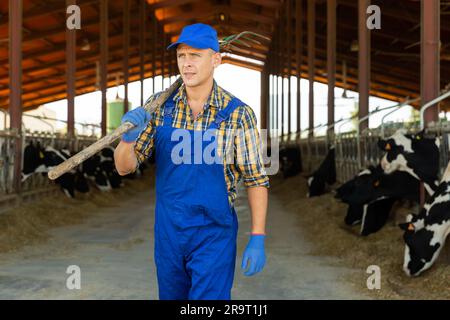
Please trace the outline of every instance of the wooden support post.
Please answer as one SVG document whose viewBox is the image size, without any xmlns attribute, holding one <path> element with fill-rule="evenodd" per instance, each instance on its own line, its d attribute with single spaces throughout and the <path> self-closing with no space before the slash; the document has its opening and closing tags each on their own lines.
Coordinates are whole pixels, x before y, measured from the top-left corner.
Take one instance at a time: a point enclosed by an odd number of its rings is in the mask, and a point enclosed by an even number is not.
<svg viewBox="0 0 450 320">
<path fill-rule="evenodd" d="M 297 130 L 298 134 L 301 130 L 301 80 L 302 46 L 302 5 L 303 1 L 300 0 L 295 1 L 296 5 L 296 42 L 296 57 L 297 91 Z"/>
<path fill-rule="evenodd" d="M 285 57 L 286 39 L 285 25 L 284 6 L 281 10 L 281 17 L 284 17 L 280 21 L 280 40 L 281 44 L 280 49 L 281 75 L 280 73 L 281 79 L 281 101 L 282 99 L 281 106 L 281 137 L 283 138 L 285 131 L 285 116 L 284 114 L 286 101 L 285 96 L 286 91 L 284 78 L 285 74 L 285 67 L 286 61 Z"/>
<path fill-rule="evenodd" d="M 370 65 L 371 61 L 370 52 L 370 31 L 366 24 L 367 18 L 367 9 L 370 4 L 370 0 L 359 0 L 358 13 L 358 32 L 359 38 L 358 45 L 359 43 L 358 62 L 358 75 L 359 107 L 359 119 L 360 119 L 368 115 L 369 109 L 370 72 Z M 359 129 L 361 133 L 369 127 L 369 119 L 361 122 Z"/>
<path fill-rule="evenodd" d="M 278 35 L 275 40 L 275 51 L 274 49 L 275 55 L 275 93 L 275 98 L 276 104 L 275 102 L 274 119 L 274 131 L 277 137 L 279 136 L 279 104 L 280 96 L 279 92 L 280 88 L 279 83 L 280 67 L 281 63 L 280 62 L 281 58 L 279 54 L 280 46 L 280 40 Z M 279 33 L 280 23 L 279 25 L 278 23 L 278 28 L 277 30 L 279 35 Z"/>
<path fill-rule="evenodd" d="M 440 88 L 440 4 L 440 0 L 422 0 L 421 3 L 421 101 L 422 105 L 432 100 L 438 96 Z M 425 111 L 424 119 L 425 128 L 430 122 L 438 120 L 438 106 L 433 106 Z"/>
<path fill-rule="evenodd" d="M 156 69 L 157 57 L 156 59 L 157 51 L 157 47 L 158 29 L 158 25 L 156 16 L 154 12 L 153 13 L 152 17 L 153 21 L 153 34 L 152 53 L 152 72 L 153 82 L 152 80 L 153 86 L 153 92 L 151 93 L 155 94 L 156 92 L 156 86 L 155 81 L 156 73 Z"/>
<path fill-rule="evenodd" d="M 335 120 L 335 97 L 334 93 L 335 87 L 336 59 L 336 4 L 336 0 L 328 0 L 327 3 L 327 67 L 328 89 L 328 124 L 329 126 L 333 124 Z M 327 136 L 329 140 L 334 138 L 334 128 L 327 130 Z"/>
<path fill-rule="evenodd" d="M 128 112 L 129 108 L 128 88 L 129 76 L 129 50 L 130 28 L 130 0 L 124 0 L 123 25 L 123 46 L 124 50 L 123 57 L 124 82 L 124 113 Z"/>
<path fill-rule="evenodd" d="M 108 57 L 108 0 L 100 0 L 100 84 L 102 96 L 101 101 L 101 135 L 104 136 L 107 134 L 107 100 L 106 93 L 107 89 Z"/>
<path fill-rule="evenodd" d="M 25 134 L 22 130 L 22 39 L 23 17 L 23 4 L 22 0 L 9 0 L 9 86 L 10 90 L 9 99 L 10 127 L 17 136 L 14 147 L 14 164 L 13 187 L 13 191 L 20 194 L 21 190 L 22 153 L 22 135 Z"/>
<path fill-rule="evenodd" d="M 147 0 L 140 0 L 140 15 L 139 32 L 140 54 L 140 83 L 141 89 L 140 102 L 140 106 L 144 106 L 144 90 L 145 70 L 145 50 L 146 46 L 145 45 L 146 23 L 146 14 L 147 4 L 146 6 Z"/>
<path fill-rule="evenodd" d="M 74 111 L 75 89 L 75 83 L 76 61 L 76 29 L 72 29 L 66 28 L 66 70 L 67 92 L 67 106 L 68 110 L 67 115 L 67 134 L 69 138 L 73 138 L 75 136 L 74 123 Z M 76 0 L 66 0 L 66 7 L 76 4 Z M 70 150 L 72 147 L 70 145 Z"/>
<path fill-rule="evenodd" d="M 286 12 L 287 30 L 286 35 L 287 33 L 287 58 L 286 56 L 287 64 L 288 87 L 287 94 L 288 94 L 287 99 L 287 121 L 288 119 L 287 132 L 289 137 L 291 133 L 291 109 L 292 105 L 291 100 L 291 82 L 292 52 L 292 48 L 291 44 L 292 40 L 292 0 L 286 0 Z"/>
<path fill-rule="evenodd" d="M 161 58 L 162 56 L 161 63 L 161 78 L 162 90 L 166 89 L 164 87 L 165 68 L 166 46 L 166 38 L 163 27 L 161 27 L 162 46 L 161 51 Z"/>
<path fill-rule="evenodd" d="M 315 27 L 315 0 L 308 0 L 307 16 L 308 32 L 308 63 L 309 95 L 309 137 L 312 138 L 314 134 L 314 87 L 315 65 L 315 34 L 316 36 Z"/>
<path fill-rule="evenodd" d="M 267 106 L 268 98 L 267 100 L 268 82 L 268 70 L 267 66 L 264 66 L 260 76 L 261 82 L 260 87 L 261 85 L 260 106 L 260 121 L 261 121 L 260 125 L 261 129 L 267 129 L 267 115 L 266 117 L 267 110 Z"/>
</svg>

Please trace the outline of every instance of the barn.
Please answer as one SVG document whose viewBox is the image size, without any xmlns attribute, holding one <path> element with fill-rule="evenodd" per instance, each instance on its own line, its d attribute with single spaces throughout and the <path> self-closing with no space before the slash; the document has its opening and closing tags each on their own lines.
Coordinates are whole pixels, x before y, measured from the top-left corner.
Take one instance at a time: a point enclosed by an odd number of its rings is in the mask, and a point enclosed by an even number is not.
<svg viewBox="0 0 450 320">
<path fill-rule="evenodd" d="M 262 300 L 349 299 L 450 299 L 450 123 L 450 3 L 442 0 L 5 0 L 0 2 L 0 291 L 0 299 L 163 299 L 200 300 L 232 299 Z M 183 129 L 187 135 L 213 128 L 217 134 L 224 128 L 238 131 L 231 144 L 232 158 L 212 163 L 170 163 L 174 156 L 164 144 L 171 129 Z M 211 230 L 231 238 L 212 244 L 208 259 L 190 247 Z M 255 159 L 256 163 L 239 163 L 239 158 Z M 225 263 L 226 271 L 210 272 Z M 181 264 L 169 269 L 168 260 Z M 215 283 L 226 288 L 207 287 Z"/>
</svg>

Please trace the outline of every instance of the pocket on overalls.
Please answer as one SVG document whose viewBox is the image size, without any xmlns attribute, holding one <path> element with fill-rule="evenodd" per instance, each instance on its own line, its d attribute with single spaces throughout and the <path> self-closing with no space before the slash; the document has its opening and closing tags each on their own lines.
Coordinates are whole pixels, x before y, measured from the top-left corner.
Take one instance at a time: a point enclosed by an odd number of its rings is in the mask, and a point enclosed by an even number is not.
<svg viewBox="0 0 450 320">
<path fill-rule="evenodd" d="M 206 216 L 206 211 L 204 207 L 199 205 L 188 204 L 180 201 L 175 201 L 173 208 L 175 209 L 171 213 L 171 218 L 173 222 L 179 229 L 183 229 L 202 226 L 206 224 L 205 214 Z"/>
<path fill-rule="evenodd" d="M 208 219 L 218 225 L 227 227 L 231 225 L 233 221 L 233 217 L 230 209 L 222 209 L 211 207 L 207 208 L 205 208 L 206 212 L 206 219 Z"/>
</svg>

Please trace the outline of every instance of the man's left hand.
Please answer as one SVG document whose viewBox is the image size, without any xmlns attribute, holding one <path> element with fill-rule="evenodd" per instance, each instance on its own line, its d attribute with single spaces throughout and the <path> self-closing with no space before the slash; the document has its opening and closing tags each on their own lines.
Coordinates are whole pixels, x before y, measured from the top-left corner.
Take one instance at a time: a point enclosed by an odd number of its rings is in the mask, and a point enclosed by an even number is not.
<svg viewBox="0 0 450 320">
<path fill-rule="evenodd" d="M 264 267 L 266 259 L 265 253 L 265 249 L 264 245 L 265 235 L 261 234 L 255 234 L 250 236 L 249 242 L 244 252 L 242 262 L 241 269 L 244 270 L 246 269 L 247 271 L 243 273 L 247 276 L 251 276 L 261 271 Z M 249 265 L 248 270 L 247 268 L 247 264 Z"/>
</svg>

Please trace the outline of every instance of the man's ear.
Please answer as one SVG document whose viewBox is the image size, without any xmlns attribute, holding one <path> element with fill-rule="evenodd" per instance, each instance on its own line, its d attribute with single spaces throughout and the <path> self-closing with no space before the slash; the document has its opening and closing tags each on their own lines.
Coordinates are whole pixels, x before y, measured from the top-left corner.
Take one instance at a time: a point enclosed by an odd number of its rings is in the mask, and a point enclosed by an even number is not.
<svg viewBox="0 0 450 320">
<path fill-rule="evenodd" d="M 214 62 L 214 67 L 216 68 L 221 65 L 222 61 L 222 57 L 220 53 L 221 52 L 218 52 L 214 53 L 214 58 L 213 56 Z"/>
</svg>

